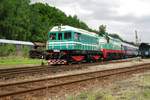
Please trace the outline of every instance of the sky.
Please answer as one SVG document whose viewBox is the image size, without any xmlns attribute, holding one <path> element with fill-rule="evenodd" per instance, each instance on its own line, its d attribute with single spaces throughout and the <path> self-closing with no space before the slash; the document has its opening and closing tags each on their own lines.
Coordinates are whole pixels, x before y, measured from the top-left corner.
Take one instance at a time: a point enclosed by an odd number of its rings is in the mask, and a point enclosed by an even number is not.
<svg viewBox="0 0 150 100">
<path fill-rule="evenodd" d="M 107 31 L 110 33 L 115 33 L 119 34 L 122 38 L 128 41 L 135 41 L 135 30 L 137 30 L 139 39 L 140 40 L 143 42 L 147 42 L 150 43 L 150 27 L 149 29 L 150 23 L 150 0 L 32 0 L 32 2 L 40 2 L 49 4 L 50 6 L 54 6 L 65 12 L 66 15 L 77 15 L 79 19 L 85 22 L 90 28 L 98 30 L 98 27 L 102 24 L 107 25 Z"/>
</svg>

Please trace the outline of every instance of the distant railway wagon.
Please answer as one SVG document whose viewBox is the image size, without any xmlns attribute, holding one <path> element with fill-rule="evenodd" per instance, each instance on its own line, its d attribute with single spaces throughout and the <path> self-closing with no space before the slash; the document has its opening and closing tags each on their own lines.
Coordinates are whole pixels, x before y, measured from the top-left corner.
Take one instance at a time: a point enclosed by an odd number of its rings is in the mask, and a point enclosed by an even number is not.
<svg viewBox="0 0 150 100">
<path fill-rule="evenodd" d="M 149 58 L 150 56 L 150 44 L 146 43 L 141 43 L 139 47 L 140 53 L 142 58 Z"/>
<path fill-rule="evenodd" d="M 127 58 L 139 56 L 139 48 L 138 50 L 139 47 L 126 43 L 123 42 L 122 45 L 124 50 L 124 54 L 125 58 Z"/>
<path fill-rule="evenodd" d="M 41 59 L 45 58 L 46 52 L 45 54 L 45 50 L 46 44 L 45 43 L 37 42 L 33 42 L 34 46 L 29 52 L 29 57 L 32 58 L 36 58 Z"/>
<path fill-rule="evenodd" d="M 105 60 L 118 59 L 133 56 L 137 56 L 134 54 L 137 50 L 136 47 L 132 46 L 128 44 L 128 45 L 122 42 L 121 40 L 113 38 L 109 36 L 99 36 L 98 34 L 81 29 L 72 27 L 70 26 L 54 26 L 48 33 L 48 40 L 46 46 L 47 54 L 46 59 L 47 59 L 49 64 L 62 64 L 78 62 L 92 62 L 101 60 Z"/>
</svg>

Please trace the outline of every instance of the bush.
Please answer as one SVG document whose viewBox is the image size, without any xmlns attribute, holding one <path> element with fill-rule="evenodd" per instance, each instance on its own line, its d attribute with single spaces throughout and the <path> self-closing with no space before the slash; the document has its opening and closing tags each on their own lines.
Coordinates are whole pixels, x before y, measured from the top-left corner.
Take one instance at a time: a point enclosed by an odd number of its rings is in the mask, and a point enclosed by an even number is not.
<svg viewBox="0 0 150 100">
<path fill-rule="evenodd" d="M 0 56 L 4 56 L 15 55 L 16 53 L 16 49 L 15 45 L 11 44 L 1 44 L 0 47 Z"/>
<path fill-rule="evenodd" d="M 22 46 L 22 51 L 23 57 L 28 57 L 29 55 L 30 47 L 28 46 Z"/>
<path fill-rule="evenodd" d="M 29 55 L 29 50 L 32 48 L 29 46 L 18 45 L 10 44 L 0 44 L 0 57 L 9 56 L 19 56 L 28 57 Z"/>
</svg>

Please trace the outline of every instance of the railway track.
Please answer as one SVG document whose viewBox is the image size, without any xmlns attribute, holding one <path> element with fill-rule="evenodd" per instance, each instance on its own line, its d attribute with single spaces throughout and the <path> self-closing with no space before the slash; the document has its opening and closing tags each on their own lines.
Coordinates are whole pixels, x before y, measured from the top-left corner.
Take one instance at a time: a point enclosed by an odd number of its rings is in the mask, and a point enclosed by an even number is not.
<svg viewBox="0 0 150 100">
<path fill-rule="evenodd" d="M 81 73 L 76 74 L 72 74 L 61 76 L 45 78 L 41 79 L 33 80 L 23 81 L 11 83 L 5 84 L 0 84 L 0 98 L 2 98 L 10 96 L 18 95 L 27 93 L 34 92 L 46 89 L 48 88 L 49 89 L 57 87 L 60 87 L 66 85 L 75 84 L 81 82 L 86 82 L 86 81 L 100 78 L 107 77 L 115 75 L 121 75 L 134 73 L 139 71 L 143 71 L 150 70 L 150 63 L 146 63 L 148 64 L 142 64 L 134 66 L 120 68 L 104 70 L 93 71 Z"/>
<path fill-rule="evenodd" d="M 78 69 L 87 68 L 88 66 L 92 66 L 101 64 L 102 66 L 102 64 L 115 63 L 119 63 L 132 61 L 132 59 L 123 59 L 125 60 L 121 60 L 107 61 L 103 62 L 89 63 L 83 63 L 79 64 L 67 65 L 51 66 L 45 65 L 41 66 L 27 67 L 14 68 L 4 69 L 0 69 L 0 79 L 5 79 L 5 80 L 9 79 L 14 78 L 17 76 L 21 75 L 30 74 L 30 75 L 42 73 L 54 73 L 64 71 L 66 71 Z"/>
<path fill-rule="evenodd" d="M 28 75 L 26 74 L 30 75 L 42 73 L 54 73 L 63 71 L 67 71 L 77 69 L 82 69 L 84 66 L 84 68 L 88 65 L 84 64 L 76 65 L 78 64 L 71 66 L 72 65 L 64 66 L 66 65 L 56 66 L 46 66 L 48 65 L 42 66 L 27 67 L 21 68 L 4 69 L 0 70 L 0 79 L 8 79 L 12 78 L 16 76 L 23 75 Z M 92 65 L 94 64 L 91 64 L 88 66 Z M 70 66 L 72 67 L 69 67 Z"/>
</svg>

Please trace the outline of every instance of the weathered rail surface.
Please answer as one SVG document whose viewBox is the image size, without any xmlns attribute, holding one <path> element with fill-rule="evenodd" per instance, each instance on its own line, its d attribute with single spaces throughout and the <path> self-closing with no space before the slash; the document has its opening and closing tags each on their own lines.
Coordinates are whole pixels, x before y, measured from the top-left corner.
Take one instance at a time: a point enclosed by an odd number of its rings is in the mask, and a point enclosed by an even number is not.
<svg viewBox="0 0 150 100">
<path fill-rule="evenodd" d="M 89 72 L 80 73 L 76 74 L 72 74 L 61 76 L 47 78 L 35 80 L 24 81 L 12 83 L 5 84 L 1 84 L 0 87 L 0 98 L 16 95 L 27 93 L 39 91 L 44 89 L 62 86 L 67 85 L 74 83 L 82 82 L 94 79 L 100 78 L 107 77 L 115 75 L 119 75 L 123 74 L 134 73 L 137 71 L 142 71 L 150 70 L 150 63 L 145 63 L 147 64 L 142 64 L 134 66 L 120 68 L 104 70 L 101 70 Z"/>
<path fill-rule="evenodd" d="M 17 76 L 21 75 L 30 74 L 30 75 L 42 73 L 53 73 L 72 70 L 79 69 L 81 69 L 86 68 L 90 66 L 99 65 L 111 63 L 119 63 L 132 61 L 132 59 L 123 59 L 125 60 L 121 60 L 107 61 L 103 62 L 89 63 L 74 64 L 72 65 L 60 65 L 52 66 L 44 65 L 40 66 L 28 67 L 11 68 L 7 69 L 0 69 L 0 79 L 4 79 L 5 80 L 9 79 L 14 78 Z"/>
</svg>

